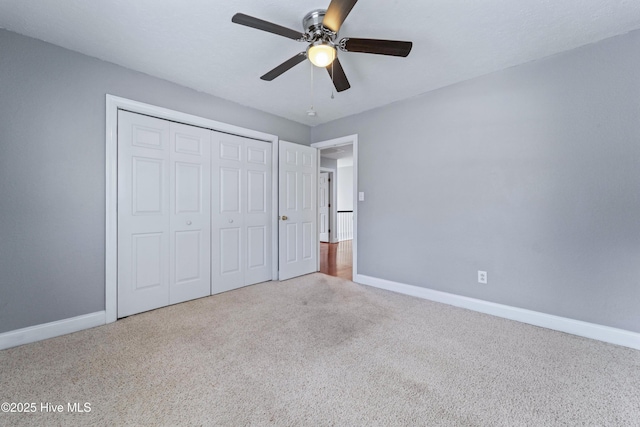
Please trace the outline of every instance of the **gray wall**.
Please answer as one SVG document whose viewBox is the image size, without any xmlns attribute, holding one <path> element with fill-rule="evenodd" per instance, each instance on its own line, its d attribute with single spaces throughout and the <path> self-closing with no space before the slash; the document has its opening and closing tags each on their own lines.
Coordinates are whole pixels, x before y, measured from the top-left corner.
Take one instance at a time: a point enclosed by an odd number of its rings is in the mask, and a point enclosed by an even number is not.
<svg viewBox="0 0 640 427">
<path fill-rule="evenodd" d="M 107 93 L 277 135 L 284 139 L 309 144 L 308 127 L 67 50 L 0 29 L 0 333 L 7 331 L 102 310 L 105 306 L 105 249 L 105 97 Z"/>
<path fill-rule="evenodd" d="M 333 169 L 337 171 L 337 161 L 338 160 L 329 158 L 323 157 L 320 158 L 321 163 L 321 167 Z"/>
<path fill-rule="evenodd" d="M 340 211 L 353 211 L 353 166 L 344 166 L 338 167 L 337 188 L 337 209 Z"/>
<path fill-rule="evenodd" d="M 359 185 L 367 199 L 359 204 L 358 273 L 590 322 L 640 332 L 640 54 L 640 31 L 449 87 L 404 102 L 312 128 L 312 142 L 358 133 L 359 137 Z M 477 270 L 488 270 L 488 285 L 477 284 Z"/>
</svg>

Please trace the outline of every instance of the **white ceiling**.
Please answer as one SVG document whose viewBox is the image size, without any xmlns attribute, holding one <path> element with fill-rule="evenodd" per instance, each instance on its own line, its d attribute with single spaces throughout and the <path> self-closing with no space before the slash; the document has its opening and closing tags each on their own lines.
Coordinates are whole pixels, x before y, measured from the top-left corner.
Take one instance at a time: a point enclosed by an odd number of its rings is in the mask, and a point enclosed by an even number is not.
<svg viewBox="0 0 640 427">
<path fill-rule="evenodd" d="M 306 113 L 310 106 L 311 66 L 306 61 L 271 82 L 261 81 L 260 76 L 282 62 L 305 49 L 305 45 L 289 39 L 231 23 L 232 14 L 240 12 L 302 31 L 301 19 L 310 10 L 328 7 L 329 0 L 242 0 L 237 1 L 191 0 L 0 0 L 0 27 L 181 84 L 188 87 L 312 126 L 384 105 L 442 87 L 640 28 L 640 0 L 400 0 L 380 1 L 362 0 L 356 4 L 340 31 L 340 36 L 405 40 L 415 42 L 408 59 L 356 53 L 339 53 L 352 88 L 331 98 L 331 82 L 325 70 L 316 69 L 314 75 L 314 106 L 318 116 L 309 118 Z"/>
</svg>

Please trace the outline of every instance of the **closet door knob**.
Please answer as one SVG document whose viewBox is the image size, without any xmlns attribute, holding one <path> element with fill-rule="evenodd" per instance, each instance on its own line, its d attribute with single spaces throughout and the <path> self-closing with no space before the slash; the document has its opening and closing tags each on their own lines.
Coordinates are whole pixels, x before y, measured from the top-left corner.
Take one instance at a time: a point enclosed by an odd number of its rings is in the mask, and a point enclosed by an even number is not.
<svg viewBox="0 0 640 427">
<path fill-rule="evenodd" d="M 192 225 L 192 221 L 189 220 L 185 223 L 188 225 Z"/>
<path fill-rule="evenodd" d="M 229 219 L 228 221 L 229 223 L 233 223 L 234 222 L 233 219 Z"/>
</svg>

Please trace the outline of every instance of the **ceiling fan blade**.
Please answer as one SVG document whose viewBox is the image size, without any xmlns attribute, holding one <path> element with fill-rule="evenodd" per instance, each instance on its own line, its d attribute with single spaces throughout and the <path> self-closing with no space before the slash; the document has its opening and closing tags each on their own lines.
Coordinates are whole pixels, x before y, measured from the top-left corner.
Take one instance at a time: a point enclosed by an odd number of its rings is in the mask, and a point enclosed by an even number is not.
<svg viewBox="0 0 640 427">
<path fill-rule="evenodd" d="M 338 58 L 334 58 L 336 59 L 330 65 L 326 67 L 337 91 L 340 92 L 344 91 L 350 88 L 349 82 Z"/>
<path fill-rule="evenodd" d="M 300 52 L 300 53 L 291 58 L 260 77 L 263 80 L 267 81 L 271 81 L 285 72 L 302 62 L 306 59 L 306 52 Z"/>
<path fill-rule="evenodd" d="M 304 34 L 298 31 L 288 28 L 266 21 L 240 13 L 236 13 L 232 18 L 232 22 L 235 23 L 264 31 L 282 36 L 295 40 L 304 41 Z"/>
<path fill-rule="evenodd" d="M 342 24 L 358 0 L 332 0 L 327 10 L 322 23 L 324 26 L 337 33 L 339 30 Z"/>
<path fill-rule="evenodd" d="M 412 48 L 412 42 L 404 41 L 382 40 L 374 39 L 352 38 L 345 38 L 340 41 L 339 47 L 344 51 L 351 52 L 357 52 L 404 57 L 408 56 Z"/>
</svg>

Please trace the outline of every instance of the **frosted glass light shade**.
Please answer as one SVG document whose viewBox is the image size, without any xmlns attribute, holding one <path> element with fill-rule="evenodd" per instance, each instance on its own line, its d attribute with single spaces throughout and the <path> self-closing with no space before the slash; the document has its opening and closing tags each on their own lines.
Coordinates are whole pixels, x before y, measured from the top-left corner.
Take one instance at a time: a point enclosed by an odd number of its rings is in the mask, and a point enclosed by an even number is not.
<svg viewBox="0 0 640 427">
<path fill-rule="evenodd" d="M 307 54 L 309 59 L 315 66 L 324 68 L 332 63 L 336 57 L 336 50 L 334 47 L 327 44 L 318 44 L 309 47 Z"/>
</svg>

